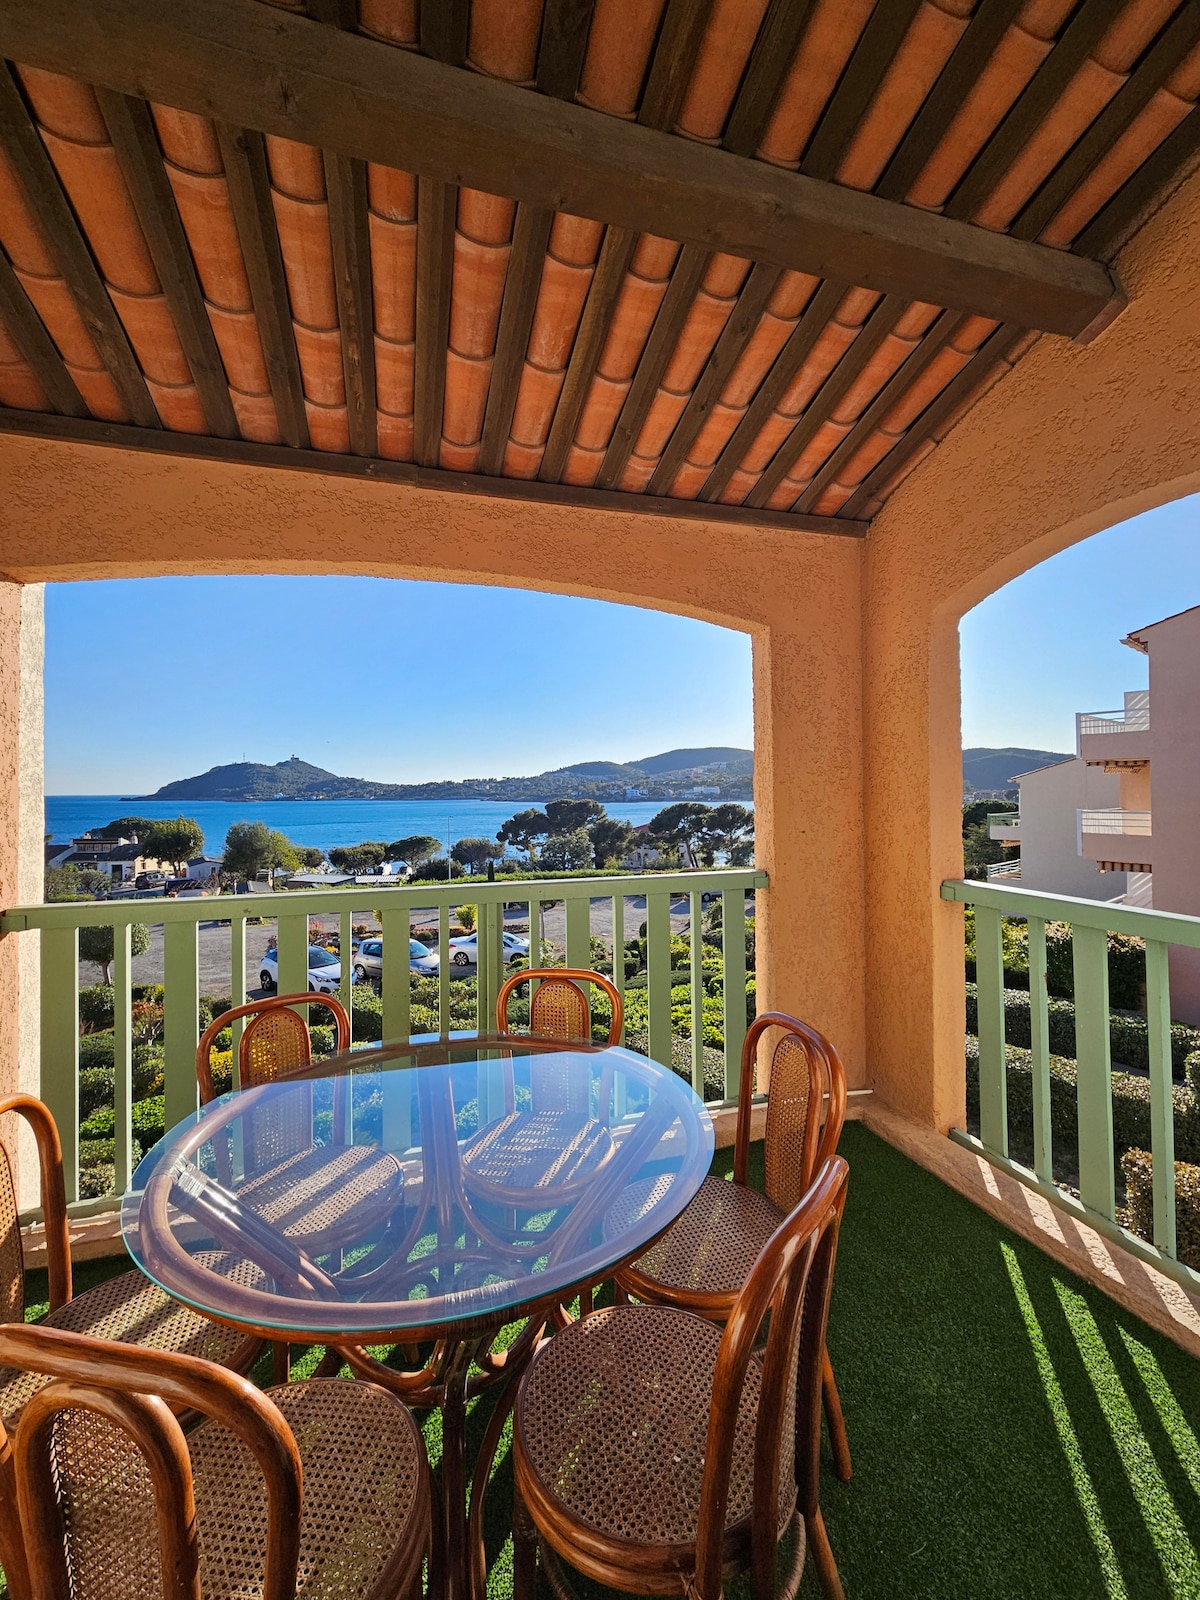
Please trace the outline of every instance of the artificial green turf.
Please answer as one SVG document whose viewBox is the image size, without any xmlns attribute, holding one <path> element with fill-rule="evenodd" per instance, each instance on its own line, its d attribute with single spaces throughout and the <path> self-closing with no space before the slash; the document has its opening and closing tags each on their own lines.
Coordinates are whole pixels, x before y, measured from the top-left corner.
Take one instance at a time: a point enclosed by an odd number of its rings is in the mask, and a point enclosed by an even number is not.
<svg viewBox="0 0 1200 1600">
<path fill-rule="evenodd" d="M 1200 1597 L 1200 1364 L 860 1127 L 848 1125 L 841 1146 L 852 1167 L 829 1339 L 854 1457 L 855 1479 L 844 1486 L 825 1470 L 822 1506 L 849 1600 L 979 1600 L 1034 1596 L 1052 1600 L 1151 1600 Z M 488 1504 L 489 1595 L 505 1600 L 512 1579 L 506 1530 L 512 1469 L 506 1452 L 499 1460 Z M 100 1262 L 76 1269 L 79 1289 L 125 1264 Z M 472 1407 L 470 1448 L 477 1446 L 491 1402 L 487 1396 Z M 432 1460 L 440 1457 L 440 1417 L 424 1419 Z M 820 1594 L 811 1568 L 802 1585 L 804 1600 Z M 732 1152 L 718 1152 L 714 1170 L 729 1171 Z M 297 1374 L 315 1363 L 315 1353 L 295 1363 Z M 30 1299 L 46 1292 L 31 1273 Z"/>
</svg>

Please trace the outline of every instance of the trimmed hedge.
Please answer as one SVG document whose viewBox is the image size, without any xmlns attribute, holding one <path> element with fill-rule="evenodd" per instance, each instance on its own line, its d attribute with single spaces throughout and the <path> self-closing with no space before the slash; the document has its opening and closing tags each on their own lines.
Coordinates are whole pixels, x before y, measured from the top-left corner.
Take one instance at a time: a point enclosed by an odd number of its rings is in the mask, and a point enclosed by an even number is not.
<svg viewBox="0 0 1200 1600">
<path fill-rule="evenodd" d="M 1145 978 L 1144 941 L 1131 936 L 1108 933 L 1108 960 L 1110 1005 L 1116 1009 L 1138 1011 L 1144 1008 Z M 1070 924 L 1053 921 L 1046 926 L 1047 985 L 1050 995 L 1056 998 L 1074 999 L 1073 947 Z M 1014 990 L 1029 990 L 1027 923 L 1023 919 L 1003 918 L 1002 925 L 1005 987 Z M 968 908 L 966 922 L 966 977 L 973 982 L 977 978 L 972 907 Z"/>
<path fill-rule="evenodd" d="M 1200 1165 L 1177 1160 L 1175 1169 L 1177 1258 L 1182 1263 L 1200 1272 Z M 1151 1153 L 1144 1149 L 1131 1149 L 1124 1154 L 1121 1164 L 1126 1184 L 1128 1219 L 1133 1232 L 1152 1243 L 1154 1235 L 1153 1166 Z"/>
<path fill-rule="evenodd" d="M 1149 1068 L 1148 1025 L 1144 1018 L 1110 1011 L 1110 1046 L 1113 1063 L 1147 1072 Z M 1076 1051 L 1074 1001 L 1051 997 L 1048 1002 L 1049 1046 L 1051 1054 L 1074 1058 Z M 1027 991 L 1005 989 L 1004 994 L 1005 1031 L 1007 1043 L 1028 1049 L 1031 1044 L 1030 997 Z M 1175 1077 L 1182 1077 L 1188 1056 L 1200 1050 L 1200 1031 L 1174 1022 L 1171 1029 L 1172 1070 Z M 970 1035 L 978 1032 L 978 986 L 969 982 L 966 986 L 967 1030 Z"/>
<path fill-rule="evenodd" d="M 1115 1070 L 1111 1075 L 1115 1154 L 1120 1157 L 1126 1150 L 1151 1146 L 1149 1079 Z M 1078 1147 L 1076 1062 L 1052 1055 L 1049 1063 L 1052 1135 L 1056 1150 L 1074 1155 Z M 1007 1051 L 1007 1091 L 1010 1138 L 1014 1146 L 1032 1152 L 1033 1132 L 1032 1057 L 1028 1050 L 1010 1046 Z M 1200 1101 L 1188 1085 L 1173 1085 L 1176 1156 L 1183 1161 L 1200 1162 Z M 978 1039 L 968 1036 L 966 1043 L 967 1116 L 977 1124 L 979 1113 Z"/>
</svg>

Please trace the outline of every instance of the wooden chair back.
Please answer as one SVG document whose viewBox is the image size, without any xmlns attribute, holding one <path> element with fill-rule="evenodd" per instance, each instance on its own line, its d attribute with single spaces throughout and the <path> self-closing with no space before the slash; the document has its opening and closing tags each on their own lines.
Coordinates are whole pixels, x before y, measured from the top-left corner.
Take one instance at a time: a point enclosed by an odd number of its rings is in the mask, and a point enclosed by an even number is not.
<svg viewBox="0 0 1200 1600">
<path fill-rule="evenodd" d="M 10 1451 L 34 1600 L 63 1600 L 72 1595 L 87 1595 L 89 1600 L 125 1600 L 130 1594 L 162 1596 L 162 1600 L 200 1600 L 199 1543 L 191 1469 L 186 1440 L 175 1413 L 193 1411 L 216 1420 L 250 1451 L 265 1481 L 268 1531 L 262 1600 L 294 1600 L 298 1564 L 302 1476 L 296 1441 L 279 1409 L 249 1381 L 199 1358 L 133 1347 L 43 1327 L 0 1327 L 0 1364 L 50 1379 L 25 1406 L 11 1441 L 0 1423 L 0 1458 Z"/>
<path fill-rule="evenodd" d="M 845 1159 L 836 1155 L 824 1162 L 804 1196 L 767 1243 L 750 1273 L 723 1333 L 713 1381 L 697 1533 L 697 1563 L 694 1593 L 698 1600 L 717 1600 L 722 1591 L 723 1546 L 741 1404 L 748 1370 L 770 1315 L 762 1362 L 752 1465 L 739 1459 L 738 1471 L 751 1471 L 751 1592 L 755 1600 L 774 1597 L 779 1529 L 794 1505 L 804 1517 L 817 1516 L 823 1358 L 838 1234 L 849 1174 Z"/>
<path fill-rule="evenodd" d="M 203 1032 L 196 1052 L 196 1071 L 202 1105 L 217 1097 L 211 1070 L 211 1047 L 218 1034 L 239 1018 L 252 1017 L 241 1038 L 238 1054 L 238 1086 L 245 1088 L 264 1083 L 284 1072 L 307 1066 L 311 1060 L 311 1038 L 307 1024 L 294 1008 L 317 1006 L 329 1010 L 335 1021 L 337 1053 L 350 1049 L 350 1020 L 343 1005 L 335 996 L 308 992 L 254 1001 L 232 1009 L 215 1018 Z"/>
<path fill-rule="evenodd" d="M 608 997 L 612 1011 L 607 1044 L 616 1045 L 623 1029 L 623 1004 L 618 990 L 606 976 L 589 969 L 553 968 L 520 970 L 504 981 L 497 997 L 497 1031 L 507 1034 L 508 1003 L 513 994 L 524 982 L 536 983 L 530 998 L 530 1033 L 539 1038 L 592 1043 L 590 999 L 583 985 L 595 985 Z M 569 1065 L 565 1072 L 561 1061 L 541 1062 L 535 1057 L 530 1065 L 532 1102 L 535 1111 L 591 1113 L 591 1077 L 586 1067 Z M 512 1084 L 506 1079 L 506 1108 L 512 1110 Z"/>
<path fill-rule="evenodd" d="M 845 1117 L 846 1083 L 844 1066 L 834 1046 L 815 1029 L 786 1013 L 767 1012 L 757 1018 L 748 1031 L 743 1045 L 736 1135 L 734 1177 L 737 1182 L 747 1182 L 753 1089 L 760 1041 L 767 1030 L 780 1030 L 771 1055 L 767 1116 L 764 1145 L 766 1193 L 782 1209 L 791 1210 L 808 1189 L 821 1165 L 836 1151 Z"/>
<path fill-rule="evenodd" d="M 72 1281 L 61 1145 L 55 1121 L 47 1107 L 33 1096 L 18 1094 L 0 1098 L 0 1117 L 12 1113 L 22 1117 L 34 1133 L 39 1159 L 40 1187 L 47 1251 L 50 1310 L 57 1310 L 71 1299 Z M 0 1323 L 23 1322 L 25 1312 L 24 1257 L 19 1221 L 19 1209 L 13 1164 L 8 1146 L 0 1141 Z"/>
</svg>

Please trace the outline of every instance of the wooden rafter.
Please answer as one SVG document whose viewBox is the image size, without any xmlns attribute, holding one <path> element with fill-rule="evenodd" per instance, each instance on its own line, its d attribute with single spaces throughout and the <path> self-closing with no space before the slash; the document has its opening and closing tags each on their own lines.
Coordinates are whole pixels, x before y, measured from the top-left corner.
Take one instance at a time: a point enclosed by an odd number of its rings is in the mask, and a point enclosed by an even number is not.
<svg viewBox="0 0 1200 1600">
<path fill-rule="evenodd" d="M 40 383 L 55 411 L 67 416 L 87 418 L 90 413 L 62 359 L 5 255 L 0 251 L 0 320 Z"/>
<path fill-rule="evenodd" d="M 286 445 L 299 449 L 308 448 L 309 437 L 301 374 L 290 311 L 285 270 L 271 200 L 269 173 L 263 136 L 255 131 L 238 129 L 217 123 L 217 132 L 233 216 L 245 265 L 281 437 Z"/>
<path fill-rule="evenodd" d="M 1075 242 L 1074 248 L 1081 253 L 1094 252 L 1097 256 L 1110 257 L 1138 223 L 1163 197 L 1171 181 L 1188 170 L 1200 151 L 1200 108 L 1192 110 L 1102 209 Z"/>
<path fill-rule="evenodd" d="M 6 55 L 244 126 L 254 126 L 339 153 L 419 172 L 430 180 L 455 182 L 754 259 L 1074 337 L 1084 334 L 1120 300 L 1112 278 L 1100 264 L 758 162 L 476 74 L 466 77 L 439 62 L 248 0 L 192 0 L 187 7 L 163 7 L 158 0 L 43 0 L 0 8 L 0 47 Z M 1007 165 L 1009 132 L 1025 125 L 1043 96 L 1047 68 L 1091 28 L 1094 5 L 1088 0 L 954 197 L 965 205 L 995 161 Z"/>
<path fill-rule="evenodd" d="M 0 62 L 0 140 L 72 294 L 81 317 L 130 417 L 141 427 L 156 428 L 162 426 L 134 353 L 43 143 L 36 131 L 8 66 Z"/>
<path fill-rule="evenodd" d="M 224 368 L 156 136 L 147 102 L 101 88 L 97 92 L 99 104 L 200 398 L 209 432 L 221 438 L 239 438 L 240 434 Z"/>
<path fill-rule="evenodd" d="M 816 0 L 771 0 L 744 78 L 728 120 L 722 143 L 725 149 L 748 158 L 755 154 L 783 86 L 790 72 L 794 56 L 806 29 Z"/>
<path fill-rule="evenodd" d="M 846 518 L 803 516 L 636 495 L 425 468 L 417 464 L 365 459 L 356 456 L 153 430 L 0 407 L 0 433 L 176 457 L 307 472 L 331 478 L 358 478 L 423 490 L 620 513 L 635 517 L 650 516 L 848 537 L 864 537 L 868 524 Z"/>
<path fill-rule="evenodd" d="M 888 70 L 920 4 L 920 0 L 890 0 L 887 4 L 877 5 L 871 15 L 837 87 L 810 140 L 800 164 L 801 171 L 816 178 L 833 179 L 853 135 Z"/>
</svg>

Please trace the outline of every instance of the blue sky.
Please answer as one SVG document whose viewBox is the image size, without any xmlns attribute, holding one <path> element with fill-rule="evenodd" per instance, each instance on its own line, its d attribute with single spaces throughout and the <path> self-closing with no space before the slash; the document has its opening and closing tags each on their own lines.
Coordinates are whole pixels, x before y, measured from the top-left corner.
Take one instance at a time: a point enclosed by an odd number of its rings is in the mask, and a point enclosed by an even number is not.
<svg viewBox="0 0 1200 1600">
<path fill-rule="evenodd" d="M 136 793 L 232 760 L 282 760 L 294 754 L 341 774 L 391 781 L 530 774 L 583 759 L 632 759 L 685 745 L 752 745 L 750 637 L 684 618 L 624 606 L 506 589 L 367 579 L 278 577 L 132 580 L 49 585 L 46 591 L 46 788 L 49 793 Z"/>
<path fill-rule="evenodd" d="M 1200 495 L 1158 508 L 1098 534 L 1034 568 L 987 599 L 964 618 L 961 626 L 963 746 L 1017 746 L 1064 751 L 1074 750 L 1074 712 L 1121 707 L 1123 691 L 1147 687 L 1147 658 L 1120 643 L 1131 631 L 1200 603 Z"/>
<path fill-rule="evenodd" d="M 235 759 L 275 761 L 294 753 L 339 773 L 388 781 L 526 774 L 588 758 L 632 759 L 678 746 L 753 743 L 749 636 L 653 611 L 515 590 L 365 579 L 287 577 L 169 579 L 53 585 L 47 587 L 46 782 L 49 793 L 131 793 Z M 1085 541 L 1018 578 L 962 621 L 963 744 L 1071 750 L 1075 712 L 1120 706 L 1123 690 L 1145 687 L 1146 660 L 1118 642 L 1131 630 L 1200 602 L 1200 502 L 1200 496 L 1155 510 Z"/>
</svg>

